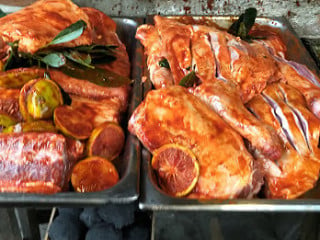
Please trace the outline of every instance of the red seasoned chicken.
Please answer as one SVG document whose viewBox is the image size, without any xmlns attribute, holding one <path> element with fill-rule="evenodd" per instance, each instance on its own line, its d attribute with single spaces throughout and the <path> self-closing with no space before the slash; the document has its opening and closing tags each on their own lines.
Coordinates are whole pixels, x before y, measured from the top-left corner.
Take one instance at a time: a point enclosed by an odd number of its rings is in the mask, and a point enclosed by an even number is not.
<svg viewBox="0 0 320 240">
<path fill-rule="evenodd" d="M 137 30 L 136 34 L 136 38 L 140 40 L 145 49 L 145 51 L 148 56 L 147 60 L 147 64 L 149 71 L 150 75 L 150 79 L 153 84 L 157 89 L 163 87 L 171 86 L 174 83 L 172 75 L 170 70 L 164 66 L 160 66 L 160 62 L 166 58 L 165 53 L 162 49 L 162 45 L 160 37 L 157 30 L 154 26 L 150 25 L 141 25 Z"/>
<path fill-rule="evenodd" d="M 179 86 L 175 86 L 152 91 L 147 94 L 146 98 L 134 112 L 130 119 L 128 127 L 130 131 L 138 137 L 145 147 L 152 152 L 165 144 L 173 143 L 181 145 L 190 149 L 196 156 L 200 165 L 200 174 L 199 179 L 192 193 L 189 197 L 196 198 L 220 198 L 220 199 L 251 196 L 257 192 L 260 187 L 260 183 L 256 177 L 257 172 L 254 166 L 253 158 L 247 151 L 241 137 L 234 131 L 213 111 L 204 103 L 190 93 L 184 88 Z"/>
<path fill-rule="evenodd" d="M 250 35 L 260 38 L 247 42 L 230 34 L 203 18 L 195 19 L 191 17 L 167 18 L 156 16 L 154 20 L 156 26 L 144 25 L 139 28 L 137 36 L 145 47 L 148 58 L 157 60 L 147 62 L 149 70 L 158 69 L 156 76 L 151 70 L 151 80 L 156 88 L 166 87 L 169 85 L 159 83 L 165 82 L 173 76 L 176 85 L 191 71 L 195 72 L 197 79 L 193 79 L 192 86 L 189 91 L 210 106 L 225 122 L 250 143 L 247 145 L 251 153 L 256 159 L 254 168 L 262 167 L 265 175 L 267 197 L 274 198 L 295 198 L 312 188 L 318 179 L 320 166 L 319 144 L 320 116 L 320 79 L 304 65 L 285 59 L 287 50 L 278 31 L 268 26 L 260 26 L 256 24 L 251 30 Z M 138 109 L 132 117 L 129 126 L 132 132 L 137 135 L 146 147 L 151 151 L 167 143 L 179 143 L 197 152 L 198 143 L 186 145 L 185 141 L 192 141 L 199 128 L 192 125 L 187 119 L 188 114 L 182 111 L 182 107 L 177 102 L 180 98 L 179 94 L 175 93 L 169 98 L 166 91 L 172 92 L 174 88 L 160 91 L 161 98 L 154 92 L 147 96 L 146 100 Z M 229 164 L 230 157 L 222 155 L 233 147 L 225 144 L 227 140 L 221 143 L 221 164 Z M 198 109 L 194 109 L 194 103 L 190 103 L 191 97 L 185 107 L 195 115 L 199 114 Z M 158 66 L 158 61 L 164 59 L 168 60 L 169 68 L 162 68 Z M 203 190 L 203 182 L 199 180 L 200 187 L 195 188 Z M 199 117 L 196 122 L 202 122 L 205 118 Z M 205 135 L 202 142 L 209 142 Z M 208 193 L 213 189 L 206 185 Z M 187 140 L 181 140 L 185 134 Z M 226 193 L 230 190 L 225 185 Z M 179 126 L 175 126 L 177 122 L 181 122 Z M 156 109 L 152 114 L 150 109 Z M 217 150 L 217 144 L 212 149 Z M 203 165 L 200 160 L 200 170 Z M 172 136 L 172 131 L 177 134 Z"/>
<path fill-rule="evenodd" d="M 307 108 L 306 102 L 301 93 L 289 85 L 283 84 L 272 84 L 265 89 L 262 94 L 255 97 L 248 104 L 249 109 L 262 121 L 275 128 L 285 144 L 286 149 L 278 160 L 274 163 L 269 160 L 258 155 L 256 156 L 264 167 L 266 175 L 267 192 L 267 196 L 273 198 L 295 198 L 314 187 L 319 175 L 320 165 L 319 151 L 318 147 L 320 131 L 320 122 Z"/>
<path fill-rule="evenodd" d="M 204 83 L 195 88 L 190 90 L 199 98 L 205 102 L 227 123 L 243 137 L 247 139 L 251 143 L 253 147 L 266 157 L 272 160 L 276 160 L 281 156 L 283 148 L 281 141 L 273 128 L 263 123 L 252 115 L 243 104 L 241 100 L 238 92 L 235 87 L 220 80 L 209 83 Z"/>
</svg>

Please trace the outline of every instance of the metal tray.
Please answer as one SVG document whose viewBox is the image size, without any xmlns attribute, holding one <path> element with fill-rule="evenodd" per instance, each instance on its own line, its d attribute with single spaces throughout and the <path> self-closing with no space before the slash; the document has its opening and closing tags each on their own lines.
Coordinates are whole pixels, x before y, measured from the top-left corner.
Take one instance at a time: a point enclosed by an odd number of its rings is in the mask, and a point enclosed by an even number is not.
<svg viewBox="0 0 320 240">
<path fill-rule="evenodd" d="M 165 211 L 249 211 L 253 212 L 258 211 L 264 211 L 268 212 L 279 211 L 320 211 L 320 184 L 305 194 L 301 198 L 292 200 L 254 199 L 241 199 L 219 200 L 215 199 L 211 200 L 201 200 L 182 198 L 177 198 L 169 196 L 158 187 L 155 175 L 150 165 L 151 159 L 151 154 L 144 147 L 142 151 L 141 180 L 141 185 L 139 206 L 142 210 Z M 285 18 L 257 18 L 256 22 L 263 25 L 268 25 L 279 29 L 281 35 L 288 49 L 288 54 L 287 58 L 307 65 L 314 72 L 319 73 L 319 70 L 308 52 L 288 22 Z M 203 17 L 223 27 L 229 27 L 235 17 L 217 16 L 219 17 Z M 144 96 L 151 88 L 150 82 L 144 86 Z M 147 20 L 148 23 L 154 23 L 150 16 Z M 144 76 L 148 74 L 145 66 L 144 68 Z M 199 16 L 195 16 L 195 18 L 204 18 Z"/>
<path fill-rule="evenodd" d="M 137 200 L 139 195 L 139 189 L 140 159 L 141 151 L 139 141 L 133 136 L 126 131 L 126 141 L 124 150 L 122 155 L 114 162 L 119 172 L 120 180 L 116 185 L 109 189 L 103 191 L 90 193 L 64 192 L 51 195 L 15 193 L 0 193 L 0 206 L 31 206 L 35 207 L 46 206 L 68 206 L 72 207 L 91 206 L 95 206 L 110 203 L 120 203 L 118 204 L 133 202 Z M 135 34 L 137 26 L 143 22 L 143 19 L 136 19 L 118 18 L 114 18 L 117 25 L 117 32 L 120 39 L 126 46 L 129 56 L 131 64 L 131 79 L 135 79 L 131 92 L 131 98 L 126 116 L 124 116 L 123 128 L 127 130 L 127 119 L 140 102 L 142 94 L 142 88 L 140 83 L 141 75 L 141 68 L 136 66 L 141 63 L 142 57 L 141 44 L 135 40 Z"/>
</svg>

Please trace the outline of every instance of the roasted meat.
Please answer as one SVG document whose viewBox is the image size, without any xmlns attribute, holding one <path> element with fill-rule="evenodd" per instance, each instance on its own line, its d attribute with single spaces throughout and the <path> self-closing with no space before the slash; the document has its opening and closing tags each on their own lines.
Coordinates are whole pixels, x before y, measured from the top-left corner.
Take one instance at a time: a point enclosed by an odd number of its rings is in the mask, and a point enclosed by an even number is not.
<svg viewBox="0 0 320 240">
<path fill-rule="evenodd" d="M 92 8 L 80 8 L 71 1 L 67 0 L 40 0 L 23 9 L 7 15 L 0 19 L 0 48 L 1 68 L 7 70 L 0 74 L 0 112 L 15 118 L 19 124 L 7 128 L 0 136 L 0 192 L 54 193 L 69 190 L 69 182 L 73 166 L 80 160 L 88 156 L 85 138 L 89 138 L 93 128 L 107 122 L 120 124 L 121 116 L 127 109 L 130 86 L 127 78 L 130 74 L 130 66 L 128 54 L 125 46 L 120 40 L 116 32 L 116 23 L 102 12 Z M 62 30 L 82 19 L 86 24 L 83 33 L 73 40 L 47 46 Z M 64 56 L 59 59 L 64 59 L 63 66 L 54 66 L 38 58 L 52 52 L 58 52 Z M 25 92 L 25 99 L 21 97 L 21 89 L 30 81 L 45 77 L 57 82 L 47 85 L 48 81 L 39 81 L 34 84 Z M 73 128 L 82 130 L 79 126 L 90 125 L 90 130 L 84 139 L 72 133 Z M 76 119 L 77 125 L 70 125 L 68 121 L 60 122 L 61 116 L 57 108 L 70 108 L 69 115 L 62 114 L 63 119 L 72 120 Z M 76 64 L 82 61 L 83 55 L 93 66 L 81 67 Z M 47 108 L 51 109 L 48 116 L 41 114 L 36 117 L 29 113 L 40 112 Z M 95 78 L 87 80 L 88 76 L 83 76 L 91 69 Z M 97 77 L 106 82 L 111 79 L 110 87 L 98 82 Z M 100 55 L 93 51 L 95 47 L 106 52 Z M 61 100 L 69 95 L 72 99 L 71 103 Z M 12 46 L 11 42 L 18 42 L 18 50 Z M 19 133 L 11 132 L 20 127 Z M 95 54 L 99 55 L 98 60 L 94 61 Z M 26 128 L 20 128 L 25 124 L 31 124 Z M 82 50 L 73 48 L 81 46 Z"/>
<path fill-rule="evenodd" d="M 178 86 L 174 86 L 149 92 L 143 102 L 134 112 L 130 119 L 128 127 L 131 132 L 137 136 L 147 149 L 152 152 L 165 144 L 175 143 L 191 149 L 196 156 L 200 165 L 200 177 L 190 197 L 205 198 L 229 198 L 251 196 L 258 191 L 260 186 L 254 176 L 255 172 L 253 164 L 253 159 L 246 149 L 241 137 L 234 131 L 213 111 L 204 103 L 190 93 L 185 88 Z"/>
<path fill-rule="evenodd" d="M 48 193 L 54 193 L 61 190 L 65 183 L 65 176 L 69 174 L 67 170 L 71 168 L 70 163 L 67 158 L 68 154 L 66 139 L 61 135 L 50 133 L 19 133 L 15 134 L 0 134 L 0 191 L 25 192 Z M 69 154 L 72 155 L 76 158 L 81 154 L 78 147 L 71 147 Z M 74 152 L 75 150 L 80 152 Z"/>
<path fill-rule="evenodd" d="M 205 102 L 227 123 L 236 131 L 250 142 L 254 148 L 261 152 L 261 154 L 272 160 L 276 160 L 281 156 L 283 148 L 281 141 L 273 128 L 263 123 L 257 119 L 246 109 L 241 100 L 238 92 L 235 87 L 220 80 L 209 83 L 204 83 L 191 90 L 196 96 Z"/>
<path fill-rule="evenodd" d="M 145 51 L 148 57 L 147 60 L 147 64 L 150 74 L 150 79 L 154 86 L 158 89 L 158 88 L 170 86 L 174 84 L 173 78 L 170 70 L 164 66 L 160 66 L 160 62 L 164 60 L 165 58 L 164 52 L 162 50 L 162 45 L 160 37 L 157 30 L 154 26 L 150 25 L 141 25 L 137 30 L 136 34 L 136 38 L 140 40 L 145 49 Z"/>
<path fill-rule="evenodd" d="M 257 38 L 249 41 L 244 41 L 202 18 L 196 19 L 189 17 L 164 17 L 156 16 L 154 19 L 155 25 L 142 25 L 138 30 L 137 38 L 141 40 L 148 55 L 148 66 L 151 80 L 156 88 L 168 88 L 151 92 L 135 112 L 130 121 L 129 128 L 151 152 L 167 143 L 178 143 L 194 151 L 199 159 L 201 171 L 207 171 L 208 166 L 204 165 L 202 158 L 210 151 L 203 147 L 201 155 L 197 152 L 203 142 L 210 145 L 207 135 L 210 136 L 210 131 L 202 128 L 205 119 L 193 105 L 198 105 L 198 98 L 208 105 L 212 112 L 222 117 L 209 120 L 215 126 L 222 121 L 225 126 L 229 126 L 246 140 L 248 150 L 256 160 L 248 161 L 250 169 L 265 175 L 266 188 L 266 196 L 272 198 L 295 198 L 312 188 L 318 179 L 320 166 L 319 143 L 320 119 L 320 81 L 317 75 L 301 64 L 287 59 L 287 48 L 281 38 L 279 31 L 269 26 L 254 25 L 249 35 Z M 229 144 L 229 138 L 219 136 L 211 150 L 212 157 L 219 148 L 221 156 L 214 158 L 213 162 L 219 158 L 220 164 L 230 164 L 230 156 L 223 156 L 227 153 L 233 154 L 233 148 Z M 193 79 L 192 86 L 187 90 L 197 98 L 188 97 L 188 101 L 184 100 L 184 105 L 180 103 L 181 93 L 175 93 L 179 88 L 167 87 L 172 84 L 176 85 L 191 71 L 195 71 L 197 79 Z M 204 181 L 205 177 L 201 175 L 198 185 L 190 196 L 201 197 L 205 188 Z M 206 185 L 208 197 L 237 197 L 237 194 L 211 195 L 212 187 Z M 195 141 L 198 131 L 204 132 L 201 143 Z M 166 68 L 159 66 L 159 61 L 165 59 L 170 64 Z M 199 125 L 191 124 L 189 119 L 196 119 Z M 225 192 L 230 192 L 227 185 Z M 218 179 L 217 175 L 211 179 Z"/>
<path fill-rule="evenodd" d="M 84 119 L 92 123 L 93 127 L 97 127 L 103 123 L 108 122 L 120 123 L 121 103 L 115 99 L 108 99 L 97 101 L 85 98 L 75 96 L 71 96 L 72 100 L 71 107 L 78 112 L 82 114 Z"/>
<path fill-rule="evenodd" d="M 257 155 L 258 161 L 262 162 L 265 169 L 267 186 L 267 196 L 273 198 L 295 198 L 313 187 L 318 179 L 320 167 L 319 149 L 318 148 L 319 140 L 320 122 L 307 108 L 306 102 L 301 93 L 289 85 L 283 84 L 272 84 L 265 89 L 261 96 L 257 96 L 251 100 L 248 104 L 249 109 L 262 121 L 275 128 L 285 144 L 286 149 L 278 160 L 274 163 L 267 159 Z"/>
<path fill-rule="evenodd" d="M 61 45 L 66 46 L 74 46 L 91 44 L 93 40 L 93 28 L 89 20 L 88 15 L 70 0 L 40 0 L 21 10 L 6 16 L 0 19 L 0 35 L 4 40 L 6 42 L 10 42 L 19 41 L 19 50 L 23 52 L 28 52 L 33 53 L 47 44 L 60 32 L 71 24 L 81 19 L 87 23 L 87 28 L 81 36 L 75 40 Z"/>
</svg>

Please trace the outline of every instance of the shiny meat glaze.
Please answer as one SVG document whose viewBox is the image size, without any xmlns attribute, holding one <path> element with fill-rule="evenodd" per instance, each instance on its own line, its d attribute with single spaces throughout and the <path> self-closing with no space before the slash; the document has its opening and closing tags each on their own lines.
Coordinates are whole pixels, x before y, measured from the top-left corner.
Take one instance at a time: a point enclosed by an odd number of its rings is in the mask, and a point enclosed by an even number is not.
<svg viewBox="0 0 320 240">
<path fill-rule="evenodd" d="M 160 66 L 158 62 L 165 58 L 164 52 L 161 51 L 162 45 L 161 40 L 156 28 L 150 25 L 141 25 L 137 30 L 136 34 L 136 38 L 140 40 L 145 47 L 145 52 L 147 56 L 147 64 L 150 75 L 150 79 L 156 89 L 173 85 L 174 81 L 171 73 L 169 69 Z"/>
<path fill-rule="evenodd" d="M 116 99 L 106 99 L 98 101 L 93 100 L 79 97 L 75 96 L 71 96 L 72 102 L 71 107 L 78 112 L 82 114 L 84 119 L 92 123 L 93 127 L 96 127 L 105 122 L 114 122 L 120 124 L 120 117 L 121 103 Z"/>
<path fill-rule="evenodd" d="M 254 181 L 254 174 L 253 159 L 246 149 L 243 142 L 242 138 L 234 131 L 213 111 L 204 103 L 181 87 L 175 86 L 149 92 L 143 102 L 134 112 L 130 119 L 128 127 L 131 132 L 136 135 L 140 140 L 151 152 L 165 144 L 174 143 L 182 145 L 192 150 L 196 156 L 200 164 L 200 176 L 196 186 L 189 197 L 194 198 L 232 198 L 242 196 L 251 196 L 260 189 L 259 181 Z"/>
<path fill-rule="evenodd" d="M 248 141 L 247 147 L 254 158 L 254 168 L 259 172 L 265 175 L 266 197 L 291 199 L 299 196 L 315 186 L 319 176 L 320 162 L 319 148 L 320 114 L 320 79 L 304 65 L 285 59 L 287 50 L 278 31 L 269 26 L 254 26 L 250 34 L 267 38 L 245 42 L 239 38 L 231 35 L 212 24 L 195 20 L 191 18 L 165 18 L 157 16 L 154 20 L 159 39 L 154 54 L 160 54 L 164 57 L 171 55 L 176 61 L 169 61 L 172 75 L 178 69 L 186 74 L 181 66 L 189 59 L 189 50 L 191 50 L 191 69 L 195 71 L 200 82 L 196 82 L 188 91 L 209 105 L 227 124 Z M 191 28 L 191 37 L 188 33 L 184 42 L 180 41 L 176 46 L 182 48 L 173 50 L 165 44 L 172 44 L 175 33 L 179 27 L 184 33 Z M 146 138 L 142 137 L 142 141 L 147 147 L 158 143 L 156 138 Z M 156 45 L 146 37 L 141 42 L 148 49 L 152 49 Z M 161 33 L 162 29 L 156 24 L 161 20 L 171 27 L 166 27 L 166 36 Z M 155 87 L 159 88 L 157 79 L 151 79 Z M 151 28 L 152 25 L 142 25 L 142 29 Z M 139 136 L 144 135 L 139 131 L 134 133 Z M 183 56 L 187 56 L 187 58 L 179 62 Z M 230 160 L 225 156 L 224 161 Z M 175 109 L 178 114 L 180 109 Z M 144 122 L 149 121 L 145 117 Z M 158 139 L 162 139 L 159 133 Z M 176 34 L 178 40 L 180 35 Z M 156 61 L 151 63 L 157 65 Z M 174 138 L 170 141 L 175 142 Z"/>
<path fill-rule="evenodd" d="M 52 185 L 53 188 L 39 190 L 45 190 L 41 193 L 50 192 L 52 189 L 59 190 L 63 187 L 68 168 L 66 142 L 65 138 L 61 135 L 50 133 L 25 133 L 21 134 L 1 134 L 0 137 L 0 189 L 4 191 L 11 190 L 15 191 L 20 190 L 28 192 L 29 188 L 36 190 L 35 185 L 41 184 L 46 185 Z"/>
<path fill-rule="evenodd" d="M 195 69 L 197 75 L 202 82 L 212 81 L 216 77 L 232 83 L 239 89 L 241 98 L 244 103 L 250 100 L 255 94 L 259 93 L 266 87 L 267 83 L 278 80 L 277 71 L 277 62 L 270 54 L 269 50 L 261 43 L 257 42 L 250 44 L 228 33 L 213 26 L 209 26 L 184 24 L 180 21 L 158 16 L 154 16 L 154 22 L 161 41 L 161 45 L 157 42 L 146 40 L 141 41 L 146 49 L 154 49 L 151 54 L 161 55 L 168 60 L 175 84 L 178 84 L 182 78 L 192 70 Z M 151 28 L 150 25 L 143 25 L 138 28 L 138 33 L 141 27 L 143 29 Z M 161 87 L 157 80 L 152 80 L 156 87 Z M 148 62 L 149 70 L 155 62 Z M 165 77 L 163 75 L 160 79 Z"/>
<path fill-rule="evenodd" d="M 90 23 L 93 27 L 93 42 L 97 44 L 112 45 L 119 46 L 115 52 L 116 60 L 111 63 L 107 64 L 102 64 L 98 66 L 105 68 L 118 74 L 124 76 L 129 77 L 130 73 L 130 64 L 128 55 L 126 49 L 125 45 L 120 41 L 116 32 L 116 25 L 114 21 L 109 17 L 102 12 L 96 9 L 92 8 L 84 7 L 86 8 L 80 8 L 88 15 Z"/>
<path fill-rule="evenodd" d="M 22 120 L 22 118 L 21 114 L 19 110 L 19 98 L 20 90 L 16 89 L 8 89 L 0 88 L 0 111 L 6 113 L 11 116 L 18 120 Z"/>
<path fill-rule="evenodd" d="M 246 109 L 241 100 L 238 92 L 236 88 L 220 80 L 209 83 L 204 83 L 195 88 L 190 90 L 200 99 L 207 103 L 220 117 L 236 131 L 250 142 L 252 146 L 261 152 L 266 157 L 272 160 L 277 160 L 281 155 L 283 150 L 282 143 L 273 128 L 265 124 L 260 121 Z"/>
<path fill-rule="evenodd" d="M 280 158 L 274 163 L 267 159 L 259 155 L 255 156 L 264 167 L 266 176 L 267 191 L 267 196 L 273 198 L 287 198 L 285 199 L 295 198 L 314 187 L 319 175 L 320 166 L 318 145 L 319 139 L 319 130 L 320 122 L 307 108 L 306 102 L 301 93 L 289 85 L 281 84 L 273 84 L 266 88 L 261 96 L 257 96 L 250 101 L 247 105 L 250 110 L 262 121 L 274 127 L 285 144 L 285 150 Z"/>
<path fill-rule="evenodd" d="M 81 19 L 87 23 L 87 27 L 83 34 L 78 38 L 70 42 L 65 43 L 60 45 L 72 47 L 80 45 L 91 44 L 93 39 L 92 36 L 92 27 L 88 17 L 80 8 L 68 0 L 40 0 L 25 8 L 17 12 L 8 15 L 0 19 L 0 34 L 6 42 L 11 42 L 19 40 L 19 49 L 20 51 L 33 53 L 50 42 L 56 35 L 71 24 Z"/>
<path fill-rule="evenodd" d="M 192 57 L 190 47 L 192 32 L 192 28 L 190 26 L 158 16 L 154 17 L 156 27 L 161 38 L 163 50 L 165 53 L 166 59 L 168 60 L 175 84 L 178 84 L 183 77 L 189 72 L 192 62 Z"/>
<path fill-rule="evenodd" d="M 75 78 L 69 76 L 57 70 L 50 69 L 49 72 L 51 79 L 57 82 L 67 93 L 83 97 L 85 98 L 98 100 L 105 99 L 111 99 L 113 98 L 117 100 L 121 103 L 121 110 L 124 111 L 126 110 L 128 104 L 129 92 L 130 86 L 114 87 L 115 88 L 109 87 L 105 87 L 97 85 L 88 81 Z"/>
</svg>

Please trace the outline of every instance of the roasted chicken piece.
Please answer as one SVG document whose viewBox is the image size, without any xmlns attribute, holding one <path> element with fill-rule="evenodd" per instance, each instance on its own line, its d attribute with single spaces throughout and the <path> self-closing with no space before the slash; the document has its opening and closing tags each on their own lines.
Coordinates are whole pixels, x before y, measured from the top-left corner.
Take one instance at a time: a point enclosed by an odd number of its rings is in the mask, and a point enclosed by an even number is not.
<svg viewBox="0 0 320 240">
<path fill-rule="evenodd" d="M 178 84 L 185 75 L 190 72 L 192 63 L 192 56 L 190 46 L 192 34 L 192 27 L 164 17 L 159 16 L 155 16 L 154 21 L 162 42 L 163 51 L 165 51 L 165 55 L 167 60 L 168 60 L 175 84 Z"/>
<path fill-rule="evenodd" d="M 319 151 L 318 146 L 319 140 L 320 122 L 307 108 L 306 102 L 301 93 L 289 85 L 283 84 L 272 84 L 265 89 L 262 94 L 255 97 L 247 104 L 248 108 L 262 121 L 274 127 L 285 144 L 286 149 L 280 158 L 274 163 L 268 159 L 261 157 L 258 153 L 257 157 L 264 167 L 266 175 L 267 191 L 267 196 L 273 198 L 295 198 L 314 187 L 319 175 L 320 165 Z"/>
<path fill-rule="evenodd" d="M 192 59 L 193 63 L 193 67 L 197 73 L 197 75 L 200 79 L 202 83 L 211 82 L 216 76 L 216 62 L 214 52 L 212 51 L 212 47 L 210 41 L 210 37 L 207 33 L 213 29 L 204 26 L 194 25 L 193 28 L 193 33 L 191 41 Z"/>
<path fill-rule="evenodd" d="M 259 93 L 266 87 L 267 83 L 278 80 L 277 69 L 277 62 L 270 54 L 269 50 L 261 44 L 256 42 L 250 44 L 222 30 L 218 29 L 213 26 L 193 25 L 184 24 L 179 20 L 156 16 L 154 17 L 155 27 L 158 31 L 161 42 L 157 41 L 157 44 L 149 40 L 143 40 L 141 43 L 149 49 L 154 47 L 157 54 L 160 55 L 168 60 L 175 84 L 178 84 L 183 77 L 192 70 L 195 70 L 198 76 L 202 82 L 207 82 L 212 80 L 216 77 L 222 79 L 235 85 L 239 89 L 241 98 L 244 103 L 250 100 L 254 95 Z M 153 28 L 148 25 L 143 25 L 141 29 Z M 137 39 L 141 39 L 140 34 Z M 165 78 L 164 74 L 161 78 Z"/>
<path fill-rule="evenodd" d="M 160 62 L 164 60 L 166 56 L 164 55 L 164 51 L 162 51 L 162 45 L 160 37 L 157 30 L 154 26 L 150 25 L 141 25 L 137 30 L 136 34 L 136 38 L 139 39 L 144 47 L 147 56 L 147 65 L 149 70 L 150 76 L 150 80 L 153 84 L 156 89 L 173 85 L 174 83 L 172 75 L 170 70 L 164 66 L 160 66 Z"/>
<path fill-rule="evenodd" d="M 279 68 L 279 74 L 282 79 L 289 84 L 301 92 L 305 99 L 306 99 L 308 108 L 320 119 L 320 81 L 318 77 L 305 66 L 301 64 L 292 61 L 288 61 L 278 57 L 274 58 L 277 59 Z"/>
<path fill-rule="evenodd" d="M 240 197 L 249 197 L 257 193 L 261 185 L 261 181 L 258 181 L 257 175 L 252 156 L 248 153 L 241 137 L 233 130 L 213 111 L 204 103 L 190 93 L 185 88 L 178 86 L 171 87 L 155 90 L 148 93 L 145 99 L 134 112 L 130 119 L 128 127 L 131 133 L 136 135 L 147 149 L 152 152 L 165 144 L 174 143 L 178 144 L 190 149 L 196 156 L 200 165 L 200 174 L 199 179 L 192 193 L 189 197 L 196 198 L 218 198 L 222 199 Z"/>
<path fill-rule="evenodd" d="M 263 123 L 254 117 L 246 108 L 243 104 L 240 98 L 239 93 L 235 87 L 220 80 L 209 83 L 204 83 L 195 88 L 190 90 L 199 98 L 205 102 L 227 123 L 236 131 L 250 142 L 254 148 L 261 152 L 262 155 L 269 159 L 274 160 L 278 159 L 281 155 L 283 149 L 282 142 L 279 138 L 274 129 L 268 125 Z"/>
</svg>

